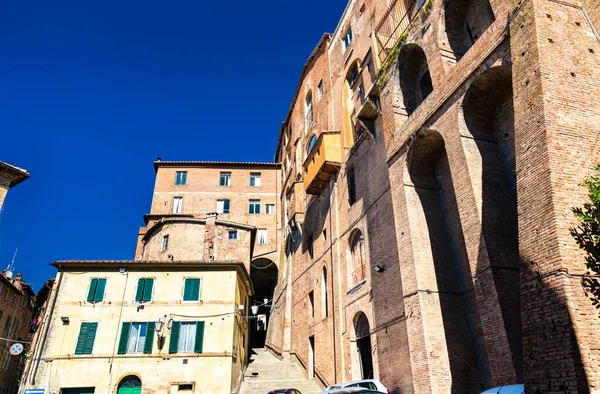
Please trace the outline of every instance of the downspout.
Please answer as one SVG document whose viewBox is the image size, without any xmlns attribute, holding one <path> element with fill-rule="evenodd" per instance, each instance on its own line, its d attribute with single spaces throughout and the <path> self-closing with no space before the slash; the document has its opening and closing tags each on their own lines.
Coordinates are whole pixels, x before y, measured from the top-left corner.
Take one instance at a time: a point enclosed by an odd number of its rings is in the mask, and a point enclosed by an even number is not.
<svg viewBox="0 0 600 394">
<path fill-rule="evenodd" d="M 128 279 L 128 275 L 129 271 L 125 271 L 126 277 L 122 298 L 117 327 L 115 331 L 115 336 L 112 355 L 110 359 L 109 373 L 109 377 L 108 392 L 110 394 L 111 390 L 112 378 L 112 368 L 114 360 L 117 343 L 119 336 L 119 328 L 121 325 L 122 314 L 124 303 L 124 299 L 127 287 Z"/>
<path fill-rule="evenodd" d="M 41 354 L 43 350 L 47 337 L 54 310 L 57 302 L 58 295 L 64 274 L 64 271 L 62 270 L 62 266 L 59 265 L 58 269 L 59 269 L 60 276 L 56 285 L 56 291 L 54 295 L 53 303 L 49 315 L 44 320 L 44 325 L 43 329 L 45 330 L 43 336 L 42 340 L 39 345 L 40 350 L 36 364 L 30 381 L 32 385 L 35 384 L 35 379 L 41 358 Z"/>
<path fill-rule="evenodd" d="M 335 297 L 334 276 L 334 267 L 335 265 L 333 260 L 334 256 L 333 251 L 333 220 L 332 218 L 334 210 L 333 199 L 333 186 L 334 180 L 332 179 L 329 184 L 329 201 L 330 205 L 329 224 L 330 253 L 331 269 L 331 280 L 332 294 L 331 298 L 332 302 L 332 317 L 333 339 L 334 345 L 333 349 L 334 353 L 334 382 L 337 382 L 337 343 L 336 339 L 335 310 Z"/>
</svg>

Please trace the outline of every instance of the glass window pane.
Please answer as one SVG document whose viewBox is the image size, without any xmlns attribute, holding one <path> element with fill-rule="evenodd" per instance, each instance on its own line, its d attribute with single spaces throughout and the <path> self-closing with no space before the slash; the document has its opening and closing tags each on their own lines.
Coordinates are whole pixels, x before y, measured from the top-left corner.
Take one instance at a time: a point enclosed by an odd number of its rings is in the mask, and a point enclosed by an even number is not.
<svg viewBox="0 0 600 394">
<path fill-rule="evenodd" d="M 194 345 L 196 333 L 196 322 L 181 322 L 180 333 L 178 347 L 178 351 L 183 352 L 192 352 L 194 348 Z"/>
</svg>

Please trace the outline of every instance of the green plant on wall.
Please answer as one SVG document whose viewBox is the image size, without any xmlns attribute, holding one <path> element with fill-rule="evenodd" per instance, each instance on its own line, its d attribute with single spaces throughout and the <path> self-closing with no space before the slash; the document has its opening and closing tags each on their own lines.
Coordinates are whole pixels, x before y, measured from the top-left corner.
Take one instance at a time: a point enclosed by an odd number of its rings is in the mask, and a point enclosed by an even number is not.
<svg viewBox="0 0 600 394">
<path fill-rule="evenodd" d="M 578 226 L 570 229 L 571 234 L 574 238 L 579 246 L 586 254 L 586 262 L 587 272 L 583 279 L 584 288 L 587 294 L 596 308 L 600 309 L 600 281 L 598 278 L 600 275 L 600 163 L 595 167 L 594 174 L 584 181 L 582 185 L 588 189 L 588 202 L 584 203 L 582 207 L 573 208 L 573 211 L 579 220 Z"/>
</svg>

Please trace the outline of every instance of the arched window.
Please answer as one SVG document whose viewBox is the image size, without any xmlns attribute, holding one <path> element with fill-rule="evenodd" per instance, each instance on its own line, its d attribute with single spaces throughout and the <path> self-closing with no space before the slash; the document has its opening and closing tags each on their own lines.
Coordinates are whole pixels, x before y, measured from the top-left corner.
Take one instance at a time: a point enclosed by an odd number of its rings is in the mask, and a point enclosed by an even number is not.
<svg viewBox="0 0 600 394">
<path fill-rule="evenodd" d="M 401 92 L 404 105 L 407 115 L 410 115 L 427 97 L 433 90 L 431 76 L 429 70 L 426 56 L 422 48 L 414 44 L 407 44 L 401 48 L 398 61 L 399 67 L 399 75 Z"/>
<path fill-rule="evenodd" d="M 309 154 L 310 153 L 316 144 L 317 142 L 317 136 L 313 135 L 310 140 L 309 145 L 308 143 L 307 154 Z"/>
<path fill-rule="evenodd" d="M 358 230 L 354 234 L 351 240 L 351 250 L 353 267 L 352 278 L 352 286 L 360 282 L 365 279 L 365 262 L 366 264 L 365 251 L 364 238 L 362 232 Z"/>
<path fill-rule="evenodd" d="M 322 291 L 323 313 L 323 317 L 328 317 L 328 300 L 327 279 L 327 271 L 326 267 L 323 267 L 322 284 Z"/>
<path fill-rule="evenodd" d="M 141 393 L 141 382 L 140 378 L 134 375 L 128 375 L 121 380 L 118 386 L 118 394 L 137 394 Z"/>
<path fill-rule="evenodd" d="M 313 123 L 314 119 L 313 108 L 313 104 L 312 91 L 309 90 L 306 97 L 305 104 L 305 117 L 306 129 L 307 131 L 312 128 Z"/>
</svg>

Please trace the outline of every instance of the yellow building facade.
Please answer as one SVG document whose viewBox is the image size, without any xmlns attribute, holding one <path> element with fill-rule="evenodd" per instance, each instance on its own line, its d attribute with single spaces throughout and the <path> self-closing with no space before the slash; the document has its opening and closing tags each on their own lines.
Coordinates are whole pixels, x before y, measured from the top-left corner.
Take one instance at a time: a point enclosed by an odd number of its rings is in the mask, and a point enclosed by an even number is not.
<svg viewBox="0 0 600 394">
<path fill-rule="evenodd" d="M 229 393 L 237 391 L 247 359 L 248 340 L 247 317 L 252 287 L 246 266 L 242 262 L 146 261 L 60 261 L 53 264 L 58 270 L 56 282 L 50 298 L 48 315 L 28 374 L 24 377 L 22 389 L 43 389 L 45 393 L 113 393 L 124 394 L 151 393 Z"/>
</svg>

